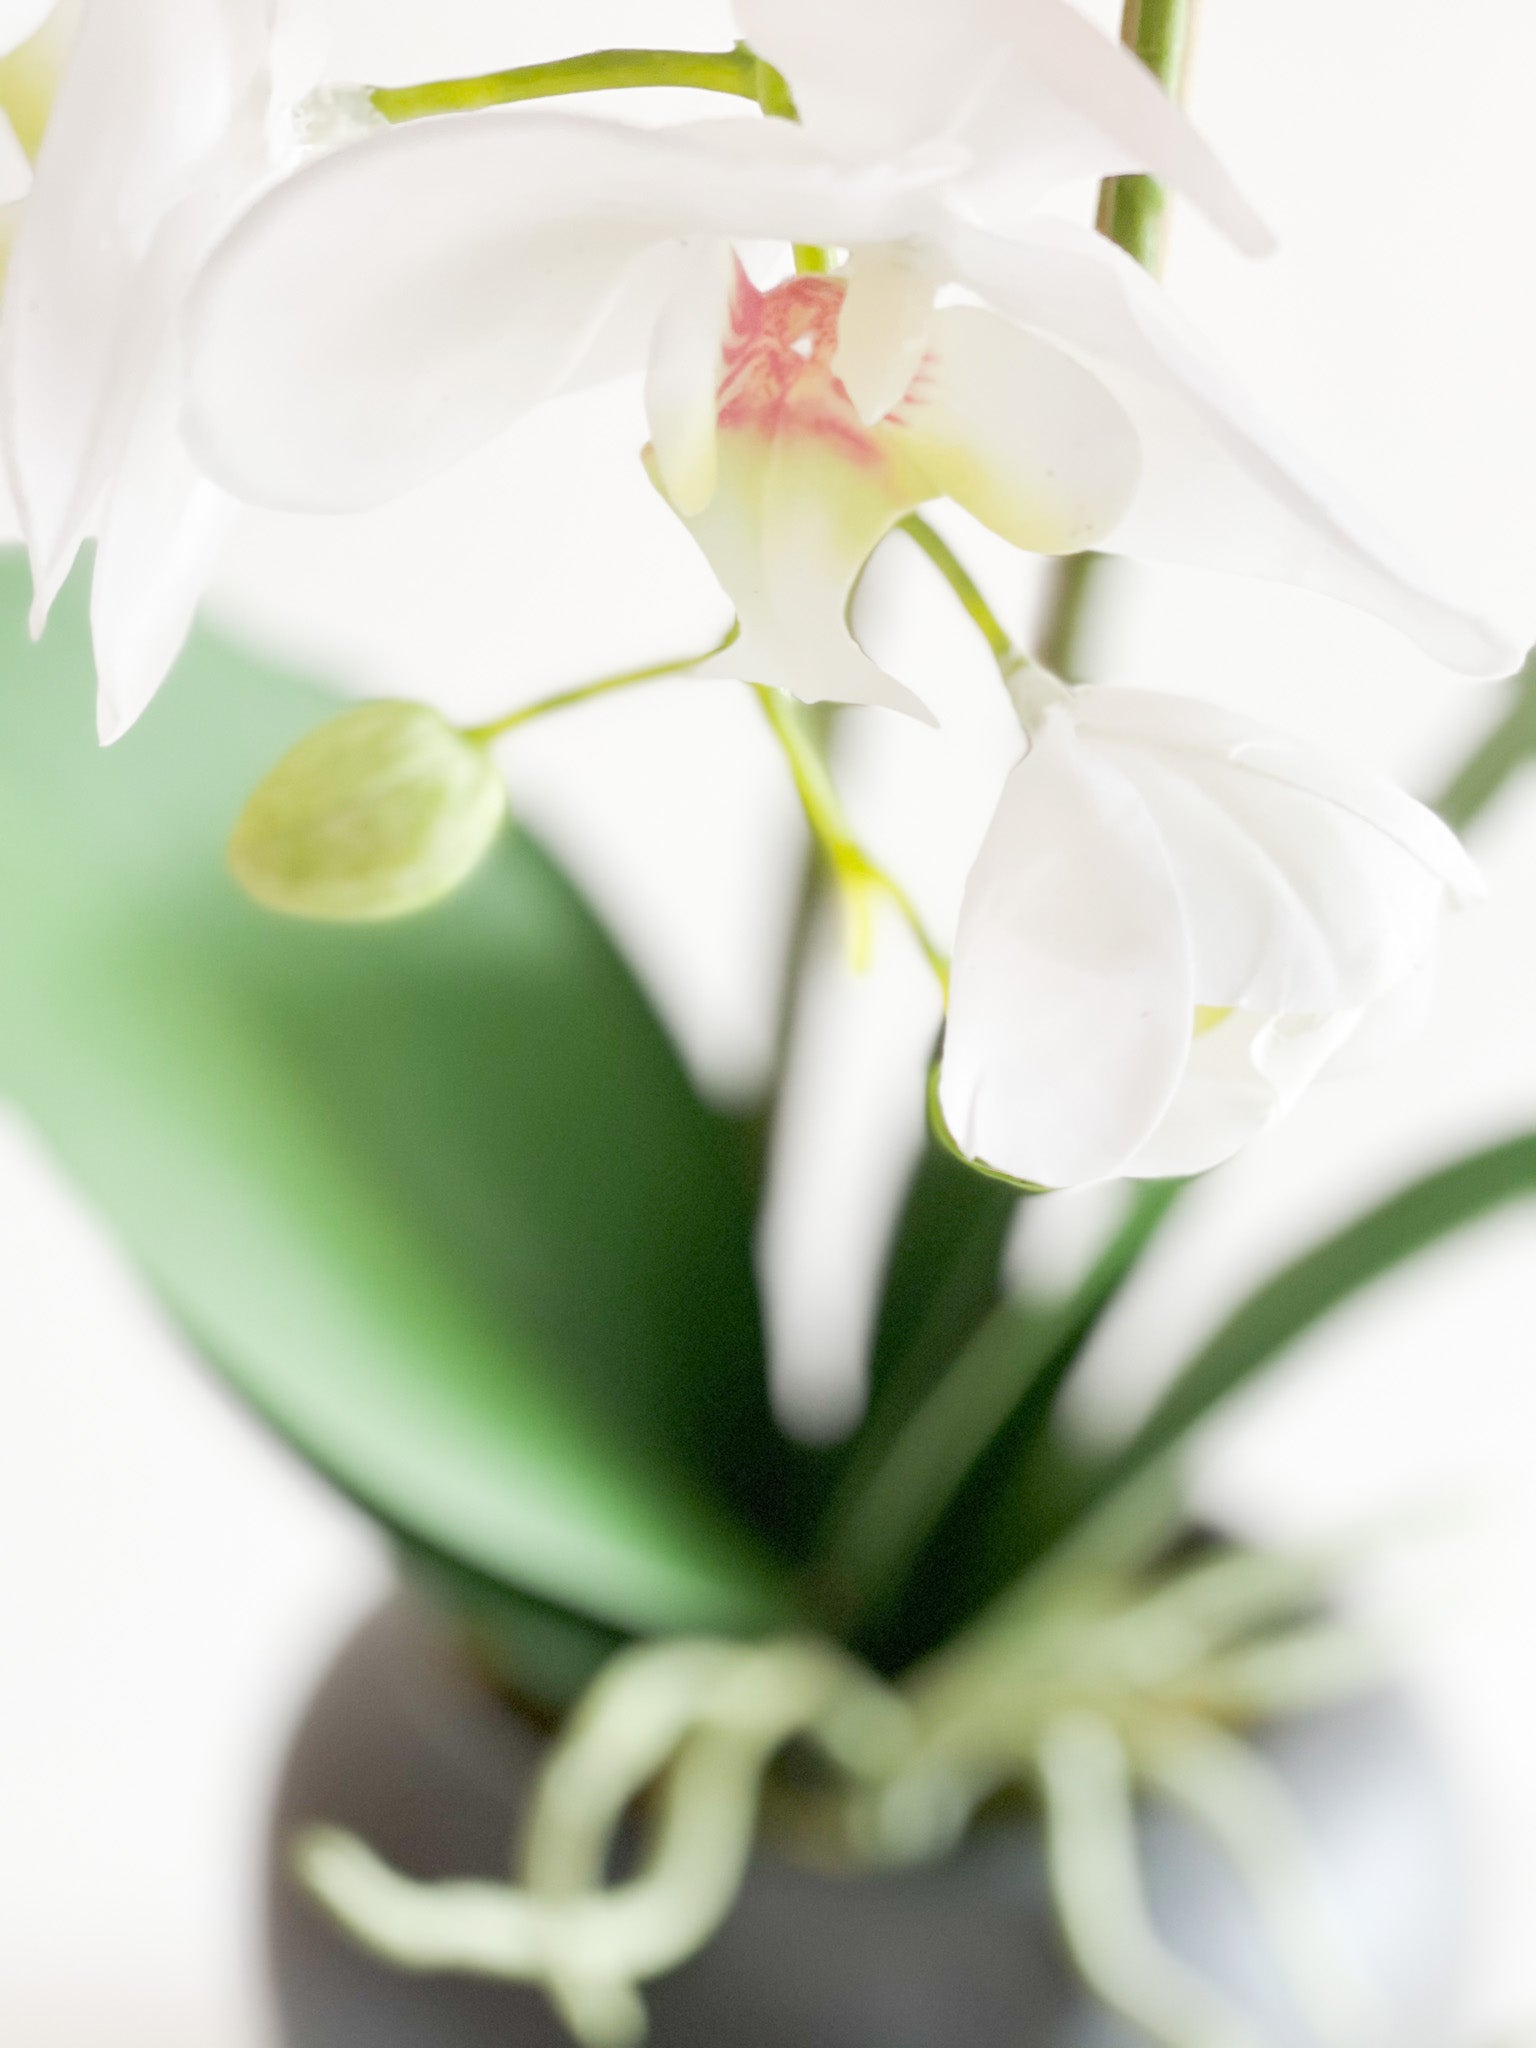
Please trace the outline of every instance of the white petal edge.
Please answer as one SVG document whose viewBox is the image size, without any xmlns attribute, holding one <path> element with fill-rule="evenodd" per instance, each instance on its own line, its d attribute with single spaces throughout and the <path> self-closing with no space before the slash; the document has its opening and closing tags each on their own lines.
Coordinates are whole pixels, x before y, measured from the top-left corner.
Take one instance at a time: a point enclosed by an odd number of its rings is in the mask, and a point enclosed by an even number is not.
<svg viewBox="0 0 1536 2048">
<path fill-rule="evenodd" d="M 788 123 L 703 122 L 656 131 L 514 106 L 416 123 L 374 135 L 301 171 L 252 208 L 211 261 L 195 296 L 189 323 L 188 436 L 208 472 L 239 496 L 292 509 L 349 510 L 379 502 L 448 467 L 574 375 L 634 267 L 659 243 L 720 234 L 845 244 L 904 232 L 917 200 L 898 178 L 854 178 Z"/>
<path fill-rule="evenodd" d="M 1022 324 L 1056 343 L 1102 379 L 1134 423 L 1142 444 L 1142 483 L 1123 519 L 1099 544 L 1114 553 L 1264 577 L 1313 589 L 1386 619 L 1446 666 L 1479 679 L 1508 675 L 1524 656 L 1527 635 L 1493 624 L 1433 587 L 1433 582 L 1341 489 L 1274 432 L 1241 387 L 1217 361 L 1153 280 L 1111 242 L 1067 222 L 1044 221 L 1007 240 L 961 222 L 950 229 L 950 254 L 957 278 Z"/>
<path fill-rule="evenodd" d="M 739 268 L 729 241 L 711 238 L 683 245 L 677 253 L 675 277 L 660 312 L 650 341 L 645 381 L 645 410 L 666 497 L 685 518 L 702 511 L 713 495 L 717 478 L 716 421 L 722 362 Z"/>
<path fill-rule="evenodd" d="M 0 57 L 7 55 L 35 35 L 55 10 L 56 0 L 4 0 L 0 7 Z"/>
<path fill-rule="evenodd" d="M 1131 785 L 1082 746 L 1065 714 L 1047 713 L 1024 760 L 1012 770 L 965 891 L 954 949 L 950 1004 L 940 1074 L 940 1105 L 950 1130 L 968 1156 L 1025 1181 L 1060 1188 L 1118 1175 L 1160 1124 L 1187 1064 L 1193 1011 L 1189 961 L 1178 894 L 1159 835 Z"/>
<path fill-rule="evenodd" d="M 1118 522 L 1135 493 L 1141 473 L 1141 444 L 1124 410 L 1099 379 L 1058 348 L 984 308 L 955 305 L 933 315 L 924 364 L 893 419 L 912 463 L 927 476 L 932 496 L 947 495 L 1016 546 L 1040 553 L 1069 553 L 1092 545 Z"/>
<path fill-rule="evenodd" d="M 193 169 L 224 141 L 263 54 L 269 11 L 265 0 L 88 0 L 41 148 L 7 278 L 0 352 L 0 405 L 21 518 L 33 563 L 38 627 L 93 521 L 127 436 L 153 351 L 150 340 L 170 309 L 165 294 L 185 282 L 143 261 L 161 219 L 182 200 Z"/>
<path fill-rule="evenodd" d="M 1348 1043 L 1361 1022 L 1361 1012 L 1351 1011 L 1324 1018 L 1262 1018 L 1238 1011 L 1194 1040 L 1184 1078 L 1159 1126 L 1126 1165 L 1128 1176 L 1141 1179 L 1178 1178 L 1205 1172 L 1227 1160 L 1291 1110 L 1301 1095 Z"/>
<path fill-rule="evenodd" d="M 1131 779 L 1158 825 L 1177 877 L 1191 939 L 1196 1003 L 1272 1014 L 1338 1011 L 1374 1001 L 1416 969 L 1432 953 L 1442 912 L 1475 873 L 1455 838 L 1437 818 L 1382 779 L 1319 755 L 1259 725 L 1199 703 L 1158 693 L 1091 688 L 1075 693 L 1072 704 L 1081 738 Z"/>
<path fill-rule="evenodd" d="M 834 0 L 736 0 L 736 16 L 745 38 L 784 71 L 811 131 L 855 155 L 912 151 L 959 142 L 980 157 L 976 188 L 1013 215 L 1050 187 L 1071 179 L 1142 169 L 1161 177 L 1207 212 L 1241 247 L 1262 254 L 1273 240 L 1186 114 L 1130 52 L 1081 16 L 1068 0 L 883 0 L 878 8 Z"/>
</svg>

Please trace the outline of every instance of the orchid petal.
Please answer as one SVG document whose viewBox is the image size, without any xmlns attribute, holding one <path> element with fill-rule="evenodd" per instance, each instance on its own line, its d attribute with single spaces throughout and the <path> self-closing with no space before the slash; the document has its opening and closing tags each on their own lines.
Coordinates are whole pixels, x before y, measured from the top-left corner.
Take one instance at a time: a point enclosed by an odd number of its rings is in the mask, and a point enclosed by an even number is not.
<svg viewBox="0 0 1536 2048">
<path fill-rule="evenodd" d="M 7 279 L 0 389 L 14 482 L 36 578 L 39 624 L 90 526 L 132 424 L 137 399 L 152 368 L 158 335 L 184 282 L 171 262 L 145 262 L 163 218 L 181 202 L 193 172 L 224 140 L 263 55 L 267 0 L 135 0 L 92 0 L 85 10 L 42 147 Z"/>
<path fill-rule="evenodd" d="M 896 409 L 921 367 L 929 343 L 936 279 L 926 265 L 901 248 L 856 251 L 847 269 L 833 370 L 865 424 L 872 424 Z"/>
<path fill-rule="evenodd" d="M 31 187 L 33 174 L 31 162 L 8 115 L 0 109 L 0 207 L 9 209 L 25 198 Z"/>
<path fill-rule="evenodd" d="M 57 0 L 0 0 L 0 55 L 9 54 L 37 33 L 54 9 Z"/>
<path fill-rule="evenodd" d="M 660 242 L 721 234 L 838 243 L 885 239 L 910 222 L 913 196 L 895 175 L 853 179 L 790 124 L 714 121 L 655 131 L 513 106 L 386 130 L 304 169 L 255 206 L 212 260 L 192 304 L 189 415 L 192 442 L 212 474 L 243 497 L 302 509 L 349 509 L 379 501 L 443 469 L 570 380 L 639 259 Z"/>
<path fill-rule="evenodd" d="M 175 430 L 179 393 L 173 357 L 166 360 L 156 389 L 146 400 L 102 508 L 92 587 L 91 619 L 98 681 L 98 734 L 103 745 L 118 740 L 140 716 L 183 647 L 234 511 L 232 500 L 198 473 Z"/>
<path fill-rule="evenodd" d="M 1196 1035 L 1182 1082 L 1159 1125 L 1125 1167 L 1131 1177 L 1149 1179 L 1177 1178 L 1204 1172 L 1226 1160 L 1288 1112 L 1298 1098 L 1350 1040 L 1361 1014 L 1351 1010 L 1323 1018 L 1265 1018 L 1236 1010 L 1210 1030 Z"/>
<path fill-rule="evenodd" d="M 1066 553 L 1092 546 L 1120 520 L 1138 485 L 1141 457 L 1138 437 L 1120 405 L 1099 380 L 1060 350 L 980 307 L 953 307 L 934 315 L 924 367 L 892 424 L 903 432 L 910 459 L 928 477 L 931 495 L 948 495 L 1016 546 L 1043 553 Z"/>
<path fill-rule="evenodd" d="M 655 324 L 646 371 L 645 407 L 657 464 L 667 499 L 684 518 L 701 512 L 713 494 L 717 480 L 716 425 L 717 395 L 738 268 L 729 242 L 715 238 L 685 247 L 679 254 L 677 279 Z"/>
<path fill-rule="evenodd" d="M 895 496 L 884 466 L 870 473 L 816 447 L 764 439 L 749 432 L 721 430 L 718 487 L 705 511 L 686 522 L 738 613 L 741 636 L 701 671 L 783 689 L 803 701 L 884 706 L 933 725 L 933 714 L 911 690 L 872 661 L 856 643 L 845 620 L 851 589 L 873 549 L 909 507 L 906 499 Z"/>
<path fill-rule="evenodd" d="M 1086 689 L 1072 701 L 1082 741 L 1132 781 L 1159 828 L 1177 879 L 1191 941 L 1196 1004 L 1270 1014 L 1331 1012 L 1361 1006 L 1402 981 L 1430 954 L 1451 877 L 1459 881 L 1471 864 L 1442 823 L 1381 779 L 1331 763 L 1259 725 L 1187 700 L 1115 689 Z"/>
<path fill-rule="evenodd" d="M 971 195 L 980 217 L 999 226 L 1050 187 L 1071 179 L 1140 169 L 1156 175 L 1195 202 L 1244 248 L 1263 251 L 1272 240 L 1184 113 L 1137 58 L 1078 14 L 1068 0 L 886 0 L 878 12 L 827 0 L 737 0 L 736 14 L 747 39 L 785 72 L 811 132 L 838 138 L 852 154 L 900 153 L 951 139 L 963 143 L 980 162 Z"/>
<path fill-rule="evenodd" d="M 1179 894 L 1155 824 L 1126 778 L 1083 746 L 1064 711 L 1047 711 L 1027 756 L 1013 769 L 965 891 L 957 933 L 940 1086 L 940 1103 L 951 1132 L 966 1154 L 1019 1179 L 1063 1187 L 1115 1175 L 1159 1125 L 1188 1059 L 1194 1000 Z"/>
<path fill-rule="evenodd" d="M 1101 378 L 1135 425 L 1144 453 L 1140 486 L 1123 518 L 1098 544 L 1111 552 L 1263 576 L 1307 586 L 1374 613 L 1412 637 L 1446 666 L 1481 678 L 1509 674 L 1523 654 L 1524 636 L 1508 633 L 1434 591 L 1432 585 L 1340 490 L 1272 432 L 1235 381 L 1216 363 L 1155 283 L 1114 244 L 1066 222 L 1043 221 L 1008 241 L 957 222 L 950 233 L 951 255 L 962 280 L 1031 330 L 1054 342 Z"/>
</svg>

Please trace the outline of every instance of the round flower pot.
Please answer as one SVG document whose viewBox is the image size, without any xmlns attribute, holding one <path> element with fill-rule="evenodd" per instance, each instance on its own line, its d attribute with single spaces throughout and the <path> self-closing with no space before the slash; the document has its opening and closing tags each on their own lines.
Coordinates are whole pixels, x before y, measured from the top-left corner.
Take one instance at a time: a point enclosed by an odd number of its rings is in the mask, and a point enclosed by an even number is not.
<svg viewBox="0 0 1536 2048">
<path fill-rule="evenodd" d="M 295 1828 L 319 1820 L 353 1829 L 415 1876 L 502 1876 L 544 1743 L 542 1733 L 480 1681 L 445 1624 L 408 1594 L 393 1597 L 347 1643 L 318 1686 L 287 1758 L 271 1834 L 270 1949 L 282 2048 L 561 2048 L 568 2038 L 538 1993 L 522 1986 L 398 1973 L 355 1947 L 291 1881 L 286 1852 Z M 1128 2048 L 1143 2038 L 1105 2012 L 1075 1979 L 1053 1920 L 1037 1834 L 1027 1823 L 987 1827 L 944 1863 L 853 1879 L 809 1872 L 764 1851 L 726 1928 L 701 1955 L 648 1990 L 654 2048 L 1019 2048 Z M 1306 1820 L 1316 1848 L 1317 1877 L 1343 1940 L 1383 2003 L 1393 2048 L 1444 2041 L 1453 2008 L 1462 1938 L 1456 1834 L 1438 1764 L 1404 1701 L 1387 1692 L 1285 1724 L 1266 1743 Z M 1321 2048 L 1296 2013 L 1243 1892 L 1212 1847 L 1167 1817 L 1151 1814 L 1144 1837 L 1147 1889 L 1165 1941 L 1246 2009 L 1274 2048 Z"/>
</svg>

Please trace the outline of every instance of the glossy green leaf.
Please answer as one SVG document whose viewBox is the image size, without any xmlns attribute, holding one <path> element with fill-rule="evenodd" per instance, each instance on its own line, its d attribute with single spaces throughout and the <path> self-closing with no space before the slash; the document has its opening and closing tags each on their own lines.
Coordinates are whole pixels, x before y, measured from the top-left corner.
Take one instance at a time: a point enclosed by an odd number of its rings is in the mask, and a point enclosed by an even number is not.
<svg viewBox="0 0 1536 2048">
<path fill-rule="evenodd" d="M 286 914 L 343 922 L 392 918 L 433 906 L 462 884 L 485 858 L 507 818 L 506 788 L 491 756 L 425 705 L 387 701 L 359 705 L 323 722 L 290 748 L 252 791 L 230 837 L 228 861 L 238 881 L 257 902 Z"/>
<path fill-rule="evenodd" d="M 508 833 L 466 889 L 430 916 L 355 929 L 298 924 L 253 907 L 224 869 L 223 842 L 247 791 L 284 749 L 336 708 L 334 699 L 200 637 L 141 727 L 105 754 L 92 740 L 90 665 L 78 582 L 37 651 L 25 643 L 25 576 L 14 560 L 0 565 L 0 1091 L 16 1099 L 202 1351 L 299 1448 L 404 1534 L 477 1571 L 617 1628 L 750 1628 L 783 1619 L 790 1604 L 771 1540 L 777 1442 L 767 1412 L 751 1255 L 752 1207 L 735 1126 L 701 1104 L 623 962 L 567 882 L 527 837 Z"/>
</svg>

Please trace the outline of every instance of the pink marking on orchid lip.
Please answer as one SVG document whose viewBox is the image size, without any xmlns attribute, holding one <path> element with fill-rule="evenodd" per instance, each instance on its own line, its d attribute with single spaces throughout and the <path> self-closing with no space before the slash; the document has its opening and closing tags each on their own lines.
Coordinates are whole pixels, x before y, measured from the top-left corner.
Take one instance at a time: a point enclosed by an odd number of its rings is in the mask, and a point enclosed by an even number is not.
<svg viewBox="0 0 1536 2048">
<path fill-rule="evenodd" d="M 761 293 L 738 263 L 730 329 L 723 352 L 723 372 L 719 388 L 719 425 L 724 430 L 755 431 L 770 440 L 785 434 L 830 444 L 844 459 L 865 467 L 879 466 L 887 459 L 876 432 L 865 425 L 832 367 L 838 343 L 838 323 L 847 286 L 843 280 L 816 275 L 798 276 Z"/>
</svg>

